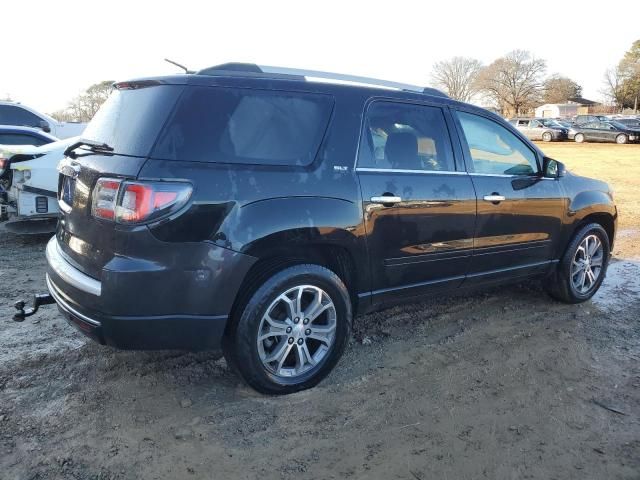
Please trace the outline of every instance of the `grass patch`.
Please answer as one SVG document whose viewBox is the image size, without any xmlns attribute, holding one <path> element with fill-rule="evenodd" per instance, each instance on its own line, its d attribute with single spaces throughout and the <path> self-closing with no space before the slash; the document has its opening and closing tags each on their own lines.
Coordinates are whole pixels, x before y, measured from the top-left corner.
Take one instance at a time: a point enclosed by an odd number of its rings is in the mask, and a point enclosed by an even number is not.
<svg viewBox="0 0 640 480">
<path fill-rule="evenodd" d="M 596 144 L 579 144 L 572 142 L 559 142 L 557 143 L 536 143 L 546 155 L 565 163 L 568 169 L 576 174 L 606 181 L 614 189 L 614 196 L 619 212 L 619 228 L 632 229 L 640 229 L 640 145 Z"/>
</svg>

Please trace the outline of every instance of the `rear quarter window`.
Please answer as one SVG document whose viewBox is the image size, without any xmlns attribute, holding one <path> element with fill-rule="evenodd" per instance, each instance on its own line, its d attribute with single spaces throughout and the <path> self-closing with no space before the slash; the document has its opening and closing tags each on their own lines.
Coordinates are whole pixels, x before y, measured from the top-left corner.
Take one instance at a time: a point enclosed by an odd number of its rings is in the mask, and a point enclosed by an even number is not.
<svg viewBox="0 0 640 480">
<path fill-rule="evenodd" d="M 185 91 L 161 134 L 152 156 L 159 159 L 238 164 L 291 165 L 305 166 L 313 162 L 327 127 L 333 105 L 333 98 L 323 95 L 291 92 L 215 87 L 189 87 Z"/>
</svg>

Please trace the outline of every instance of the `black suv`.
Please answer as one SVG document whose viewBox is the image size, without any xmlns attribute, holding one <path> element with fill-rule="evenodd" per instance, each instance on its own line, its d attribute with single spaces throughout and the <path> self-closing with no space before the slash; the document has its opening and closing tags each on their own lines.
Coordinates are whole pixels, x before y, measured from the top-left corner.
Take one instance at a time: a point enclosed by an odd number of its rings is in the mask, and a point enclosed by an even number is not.
<svg viewBox="0 0 640 480">
<path fill-rule="evenodd" d="M 541 276 L 554 297 L 572 303 L 588 300 L 602 283 L 613 243 L 617 212 L 607 184 L 567 173 L 561 163 L 549 158 L 504 120 L 485 110 L 452 100 L 435 90 L 365 79 L 227 63 L 192 74 L 115 83 L 115 91 L 59 166 L 59 202 L 62 213 L 56 235 L 47 245 L 49 291 L 66 317 L 78 328 L 101 343 L 129 349 L 223 349 L 227 359 L 251 386 L 262 392 L 286 393 L 314 386 L 333 368 L 348 343 L 353 315 L 443 292 Z"/>
</svg>

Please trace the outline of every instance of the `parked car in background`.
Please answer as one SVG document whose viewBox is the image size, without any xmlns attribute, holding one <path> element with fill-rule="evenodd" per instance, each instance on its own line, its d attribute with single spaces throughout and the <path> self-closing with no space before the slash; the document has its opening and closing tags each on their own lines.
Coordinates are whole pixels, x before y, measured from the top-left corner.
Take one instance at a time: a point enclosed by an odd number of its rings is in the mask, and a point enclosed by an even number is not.
<svg viewBox="0 0 640 480">
<path fill-rule="evenodd" d="M 55 231 L 59 210 L 57 199 L 58 172 L 56 167 L 64 155 L 64 151 L 77 137 L 73 137 L 68 139 L 60 140 L 40 146 L 20 145 L 0 145 L 0 164 L 4 167 L 0 173 L 0 220 L 5 229 L 14 233 L 30 234 L 51 232 Z"/>
<path fill-rule="evenodd" d="M 509 121 L 513 125 L 527 137 L 531 140 L 541 140 L 546 142 L 563 140 L 567 139 L 568 130 L 554 120 L 542 118 L 516 118 Z"/>
<path fill-rule="evenodd" d="M 567 130 L 574 126 L 576 124 L 572 121 L 567 119 L 552 119 L 556 122 L 561 126 Z"/>
<path fill-rule="evenodd" d="M 56 234 L 46 247 L 48 296 L 36 297 L 42 301 L 55 300 L 66 319 L 96 341 L 129 349 L 152 348 L 223 349 L 227 359 L 251 386 L 265 393 L 289 393 L 314 386 L 333 369 L 349 341 L 353 315 L 464 288 L 541 276 L 552 296 L 572 304 L 588 300 L 604 279 L 614 239 L 617 213 L 610 188 L 603 182 L 567 173 L 561 163 L 546 156 L 519 131 L 490 111 L 453 100 L 433 89 L 357 77 L 242 64 L 228 64 L 189 74 L 118 83 L 79 141 L 68 147 L 60 167 L 58 196 L 61 213 Z"/>
<path fill-rule="evenodd" d="M 57 141 L 58 139 L 52 135 L 44 132 L 41 130 L 29 127 L 12 126 L 0 124 L 0 145 L 29 145 L 38 146 L 43 145 Z"/>
<path fill-rule="evenodd" d="M 23 104 L 7 101 L 0 101 L 0 125 L 26 126 L 40 129 L 46 133 L 50 133 L 57 138 L 62 139 L 80 135 L 84 130 L 86 123 L 74 122 L 59 122 L 51 117 Z"/>
<path fill-rule="evenodd" d="M 569 138 L 578 143 L 587 142 L 608 142 L 622 144 L 640 142 L 640 129 L 634 129 L 616 121 L 599 121 L 574 126 L 569 132 Z"/>
<path fill-rule="evenodd" d="M 620 118 L 615 120 L 617 122 L 630 128 L 635 129 L 640 129 L 640 120 L 635 118 Z"/>
<path fill-rule="evenodd" d="M 608 119 L 606 115 L 576 115 L 573 120 L 575 124 L 583 124 L 596 122 L 607 121 Z"/>
</svg>

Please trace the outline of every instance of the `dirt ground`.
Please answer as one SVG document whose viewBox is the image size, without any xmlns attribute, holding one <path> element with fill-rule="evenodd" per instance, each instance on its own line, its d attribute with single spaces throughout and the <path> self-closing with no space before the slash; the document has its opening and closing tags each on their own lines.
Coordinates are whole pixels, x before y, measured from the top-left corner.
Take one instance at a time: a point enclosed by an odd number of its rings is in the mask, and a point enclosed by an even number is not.
<svg viewBox="0 0 640 480">
<path fill-rule="evenodd" d="M 511 286 L 469 296 L 444 298 L 356 318 L 354 339 L 335 371 L 315 389 L 285 397 L 265 397 L 251 391 L 211 353 L 157 352 L 123 352 L 91 343 L 74 330 L 51 306 L 22 324 L 11 322 L 11 301 L 44 290 L 44 238 L 20 238 L 0 232 L 0 479 L 340 479 L 640 479 L 640 208 L 638 204 L 640 181 L 640 146 L 542 145 L 549 155 L 566 162 L 571 170 L 600 177 L 613 183 L 622 214 L 614 261 L 601 291 L 589 302 L 574 307 L 550 300 L 537 283 Z"/>
</svg>

